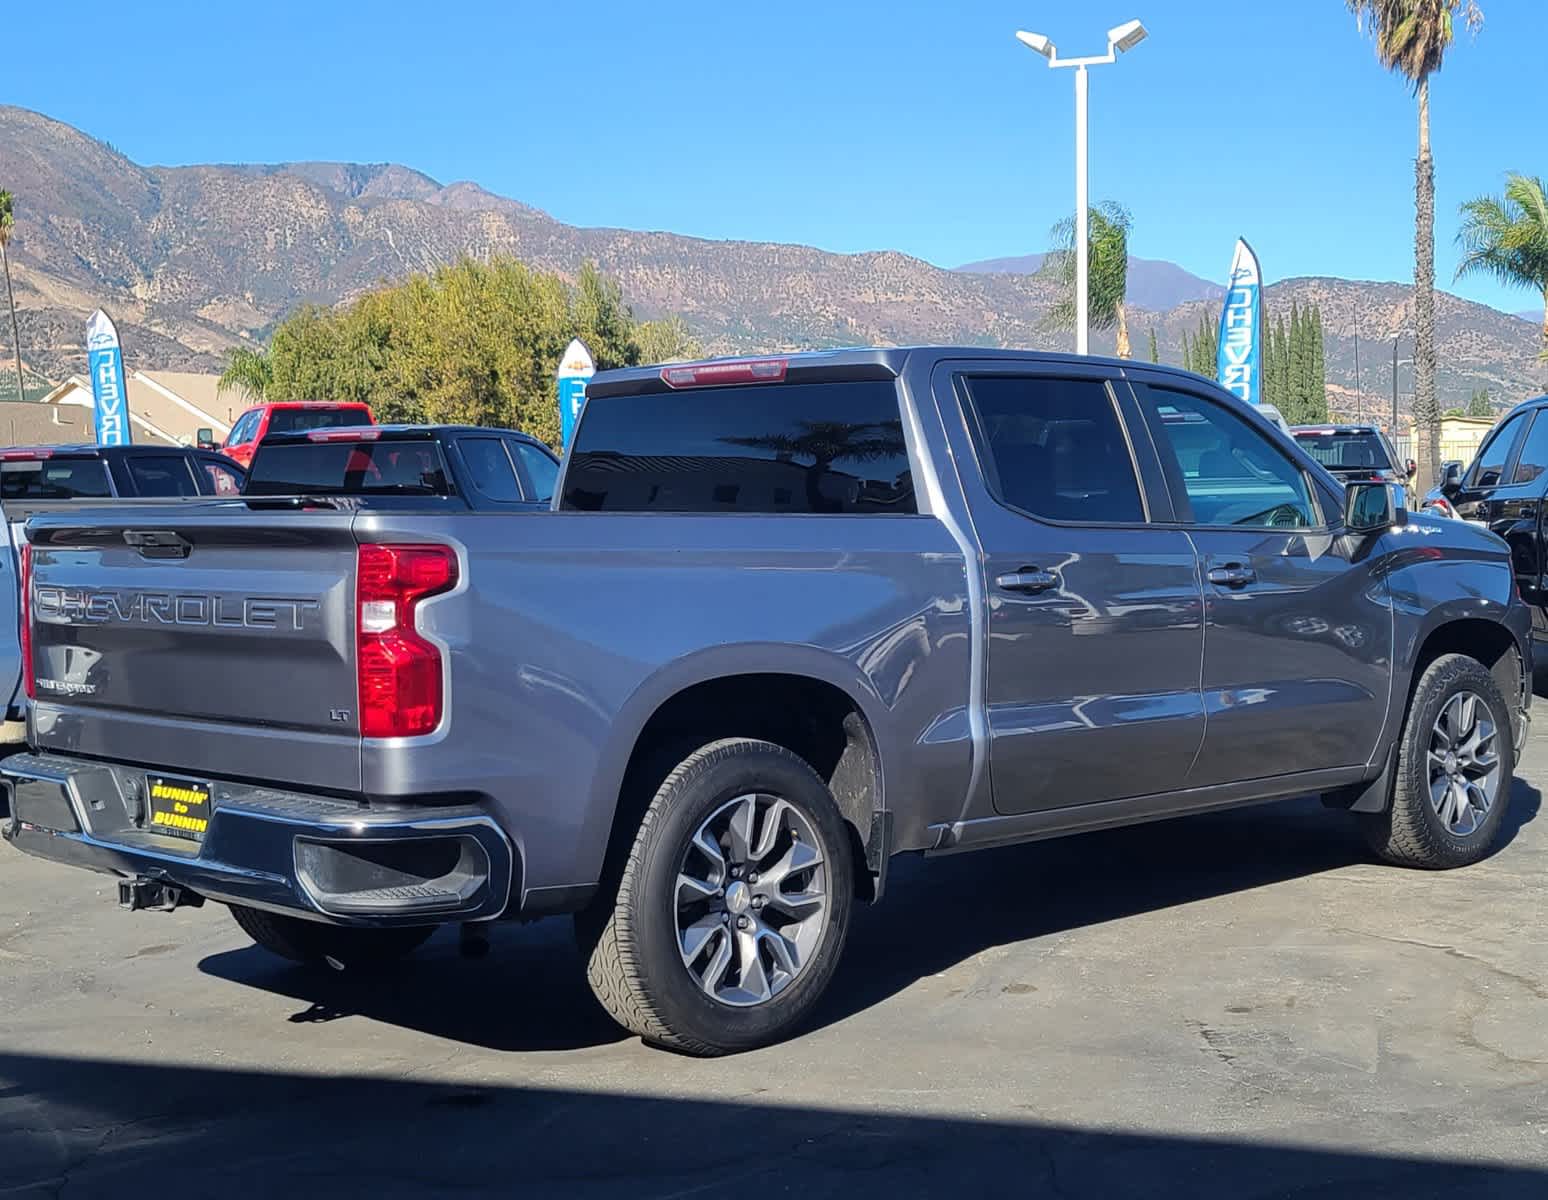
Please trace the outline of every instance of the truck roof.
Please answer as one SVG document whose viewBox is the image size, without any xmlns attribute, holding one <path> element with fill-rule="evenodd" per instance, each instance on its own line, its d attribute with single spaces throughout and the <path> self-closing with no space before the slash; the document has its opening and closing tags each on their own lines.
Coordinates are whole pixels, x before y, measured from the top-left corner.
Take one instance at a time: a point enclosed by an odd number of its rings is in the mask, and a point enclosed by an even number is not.
<svg viewBox="0 0 1548 1200">
<path fill-rule="evenodd" d="M 6 447 L 0 450 L 0 461 L 18 461 L 37 460 L 60 457 L 85 458 L 103 458 L 111 456 L 129 456 L 139 454 L 155 454 L 182 453 L 196 451 L 198 447 L 152 443 L 135 443 L 119 446 L 105 446 L 93 443 L 69 443 L 67 444 Z M 206 453 L 219 453 L 219 451 L 202 451 Z"/>
<path fill-rule="evenodd" d="M 775 376 L 751 374 L 753 367 L 783 367 L 777 378 L 787 382 L 834 382 L 843 380 L 893 378 L 899 376 L 911 355 L 924 355 L 941 359 L 964 358 L 1048 364 L 1105 365 L 1120 370 L 1138 368 L 1196 381 L 1200 376 L 1180 368 L 1132 360 L 1049 351 L 941 345 L 916 345 L 897 347 L 860 347 L 754 356 L 731 356 L 677 363 L 615 369 L 598 373 L 587 383 L 587 396 L 610 396 L 669 391 L 688 386 L 734 385 L 740 383 L 774 382 Z M 668 382 L 668 373 L 679 373 L 687 378 L 696 371 L 710 377 L 696 384 Z M 748 373 L 738 373 L 735 368 L 747 367 Z"/>
<path fill-rule="evenodd" d="M 477 434 L 511 436 L 546 448 L 546 443 L 530 434 L 518 430 L 460 424 L 403 424 L 373 425 L 362 424 L 350 426 L 340 426 L 317 430 L 268 433 L 264 440 L 263 445 L 292 445 L 314 441 L 343 441 L 360 440 L 381 441 L 418 440 L 454 435 Z"/>
</svg>

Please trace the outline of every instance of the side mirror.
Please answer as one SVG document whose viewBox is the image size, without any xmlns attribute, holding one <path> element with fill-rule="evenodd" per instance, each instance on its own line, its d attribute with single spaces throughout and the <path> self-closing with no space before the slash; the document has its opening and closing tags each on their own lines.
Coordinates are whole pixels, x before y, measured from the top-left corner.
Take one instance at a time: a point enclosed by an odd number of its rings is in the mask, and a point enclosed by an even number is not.
<svg viewBox="0 0 1548 1200">
<path fill-rule="evenodd" d="M 1407 510 L 1399 488 L 1388 483 L 1370 482 L 1353 482 L 1346 486 L 1344 509 L 1344 527 L 1350 533 L 1371 533 L 1406 524 Z"/>
<path fill-rule="evenodd" d="M 1416 475 L 1418 468 L 1417 463 L 1414 459 L 1410 458 L 1405 461 L 1406 476 L 1411 479 Z"/>
<path fill-rule="evenodd" d="M 196 432 L 195 442 L 200 449 L 216 449 L 217 445 L 212 427 L 199 427 Z"/>
<path fill-rule="evenodd" d="M 1443 462 L 1441 477 L 1439 485 L 1441 491 L 1449 496 L 1453 495 L 1461 489 L 1463 464 L 1456 460 Z"/>
</svg>

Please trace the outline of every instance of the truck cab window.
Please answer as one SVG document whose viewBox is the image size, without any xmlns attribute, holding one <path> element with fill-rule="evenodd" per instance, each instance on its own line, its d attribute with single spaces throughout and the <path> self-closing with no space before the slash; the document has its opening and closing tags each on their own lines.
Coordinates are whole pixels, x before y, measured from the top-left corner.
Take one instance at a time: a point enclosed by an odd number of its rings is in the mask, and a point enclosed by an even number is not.
<svg viewBox="0 0 1548 1200">
<path fill-rule="evenodd" d="M 1011 376 L 979 376 L 966 381 L 976 438 L 989 487 L 1003 504 L 1034 516 L 1076 523 L 1134 523 L 1147 519 L 1132 457 L 1107 385 L 1101 380 Z"/>
<path fill-rule="evenodd" d="M 1185 391 L 1150 387 L 1158 420 L 1157 444 L 1174 489 L 1180 484 L 1192 513 L 1192 522 L 1202 525 L 1250 527 L 1305 528 L 1319 526 L 1321 518 L 1304 471 L 1263 433 L 1223 405 Z"/>
</svg>

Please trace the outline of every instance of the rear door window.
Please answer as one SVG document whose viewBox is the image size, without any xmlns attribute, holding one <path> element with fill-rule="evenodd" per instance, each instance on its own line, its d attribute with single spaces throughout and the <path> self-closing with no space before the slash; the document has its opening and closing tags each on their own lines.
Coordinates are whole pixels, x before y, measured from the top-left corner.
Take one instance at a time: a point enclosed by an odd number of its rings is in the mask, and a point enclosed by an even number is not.
<svg viewBox="0 0 1548 1200">
<path fill-rule="evenodd" d="M 241 494 L 244 477 L 243 473 L 234 465 L 212 455 L 200 455 L 197 460 L 196 470 L 203 473 L 204 491 L 217 496 L 231 496 Z"/>
<path fill-rule="evenodd" d="M 256 454 L 243 493 L 249 496 L 301 495 L 366 495 L 379 494 L 450 495 L 451 491 L 439 445 L 431 439 L 369 442 L 309 442 L 280 446 L 266 441 Z"/>
<path fill-rule="evenodd" d="M 181 455 L 130 455 L 124 462 L 138 495 L 148 497 L 194 496 L 199 494 L 198 484 L 185 457 Z"/>
<path fill-rule="evenodd" d="M 569 462 L 563 506 L 573 510 L 815 514 L 912 514 L 918 510 L 894 380 L 859 380 L 827 383 L 785 383 L 587 398 Z"/>
<path fill-rule="evenodd" d="M 496 436 L 460 437 L 457 442 L 474 488 L 487 499 L 500 502 L 519 502 L 524 498 L 512 463 L 502 439 Z"/>
<path fill-rule="evenodd" d="M 967 379 L 966 386 L 980 458 L 990 490 L 1003 504 L 1036 517 L 1074 523 L 1139 523 L 1147 518 L 1129 445 L 1107 385 L 1100 380 L 994 375 Z"/>
<path fill-rule="evenodd" d="M 105 465 L 100 459 L 49 458 L 51 459 L 11 461 L 0 464 L 0 500 L 56 500 L 110 497 L 112 493 Z"/>
<path fill-rule="evenodd" d="M 529 498 L 541 501 L 551 500 L 557 483 L 558 464 L 552 456 L 533 444 L 514 440 L 507 440 L 507 447 L 525 469 L 528 483 L 532 493 Z"/>
</svg>

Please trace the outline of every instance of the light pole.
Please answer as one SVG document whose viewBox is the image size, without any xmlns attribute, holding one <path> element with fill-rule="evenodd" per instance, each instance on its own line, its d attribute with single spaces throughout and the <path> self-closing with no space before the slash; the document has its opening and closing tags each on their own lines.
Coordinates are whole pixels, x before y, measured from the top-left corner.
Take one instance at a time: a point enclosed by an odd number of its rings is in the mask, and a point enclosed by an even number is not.
<svg viewBox="0 0 1548 1200">
<path fill-rule="evenodd" d="M 1115 63 L 1117 54 L 1131 50 L 1147 37 L 1147 31 L 1140 21 L 1132 20 L 1107 31 L 1108 46 L 1106 55 L 1064 59 L 1058 57 L 1055 45 L 1044 35 L 1023 31 L 1015 33 L 1018 40 L 1047 59 L 1050 68 L 1075 67 L 1075 172 L 1076 194 L 1075 235 L 1076 247 L 1076 314 L 1077 354 L 1089 354 L 1089 212 L 1088 189 L 1088 91 L 1087 66 Z"/>
</svg>

